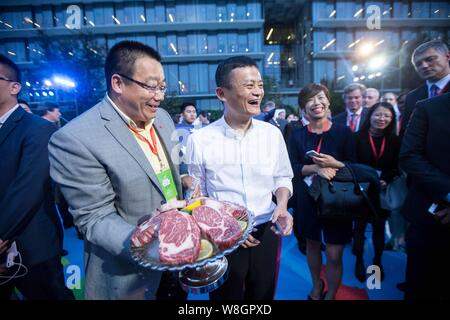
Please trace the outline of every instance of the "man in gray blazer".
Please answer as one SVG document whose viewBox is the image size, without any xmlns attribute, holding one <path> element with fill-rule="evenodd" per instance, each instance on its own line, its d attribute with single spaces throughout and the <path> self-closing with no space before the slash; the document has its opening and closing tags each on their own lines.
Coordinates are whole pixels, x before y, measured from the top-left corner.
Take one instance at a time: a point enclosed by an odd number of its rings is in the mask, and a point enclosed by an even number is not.
<svg viewBox="0 0 450 320">
<path fill-rule="evenodd" d="M 159 107 L 166 90 L 164 74 L 159 53 L 152 48 L 138 42 L 123 41 L 111 48 L 106 59 L 105 70 L 107 85 L 107 94 L 101 102 L 69 123 L 52 136 L 49 145 L 52 178 L 60 185 L 62 192 L 67 200 L 76 225 L 84 236 L 85 268 L 86 274 L 85 299 L 153 299 L 160 281 L 161 273 L 141 268 L 130 257 L 130 237 L 140 218 L 149 214 L 163 203 L 179 198 L 182 194 L 178 163 L 174 164 L 178 153 L 175 147 L 178 141 L 173 122 L 167 112 Z"/>
</svg>

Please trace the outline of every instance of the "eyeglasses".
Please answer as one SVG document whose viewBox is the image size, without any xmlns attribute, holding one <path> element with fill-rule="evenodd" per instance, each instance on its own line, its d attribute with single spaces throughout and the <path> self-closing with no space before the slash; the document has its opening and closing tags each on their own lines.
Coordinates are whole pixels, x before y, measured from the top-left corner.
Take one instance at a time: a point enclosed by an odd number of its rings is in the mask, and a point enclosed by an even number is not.
<svg viewBox="0 0 450 320">
<path fill-rule="evenodd" d="M 167 87 L 165 86 L 151 86 L 136 80 L 132 78 L 127 76 L 120 73 L 116 73 L 119 75 L 124 78 L 137 84 L 151 93 L 157 93 L 158 91 L 162 93 L 163 94 L 165 94 L 167 90 Z"/>
<path fill-rule="evenodd" d="M 16 82 L 16 81 L 5 78 L 0 76 L 0 80 L 8 81 L 9 82 Z"/>
</svg>

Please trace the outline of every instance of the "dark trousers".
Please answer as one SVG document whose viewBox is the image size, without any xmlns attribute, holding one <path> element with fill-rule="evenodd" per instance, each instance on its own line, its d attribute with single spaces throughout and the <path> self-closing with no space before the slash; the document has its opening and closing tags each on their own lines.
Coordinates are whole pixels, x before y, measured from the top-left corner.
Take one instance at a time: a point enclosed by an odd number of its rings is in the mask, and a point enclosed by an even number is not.
<svg viewBox="0 0 450 320">
<path fill-rule="evenodd" d="M 39 264 L 29 267 L 28 268 L 28 272 L 25 276 L 13 279 L 5 284 L 0 286 L 0 300 L 9 300 L 15 287 L 19 290 L 24 297 L 29 300 L 74 300 L 74 294 L 65 285 L 63 267 L 60 261 L 60 256 L 58 256 Z M 14 274 L 18 267 L 17 266 L 13 266 L 6 275 L 10 275 Z M 22 267 L 18 274 L 19 275 L 25 271 Z M 0 283 L 3 283 L 6 279 L 1 278 Z"/>
<path fill-rule="evenodd" d="M 450 264 L 447 257 L 450 250 L 450 228 L 445 229 L 441 227 L 434 230 L 427 230 L 409 225 L 406 235 L 407 269 L 406 267 L 406 283 L 405 300 L 429 300 L 450 299 L 450 276 L 449 272 L 450 268 Z"/>
<path fill-rule="evenodd" d="M 231 300 L 273 300 L 276 286 L 277 259 L 279 246 L 279 237 L 270 230 L 271 222 L 256 226 L 257 231 L 252 233 L 252 236 L 261 242 L 257 247 L 247 248 L 240 247 L 230 254 L 226 256 L 229 264 L 229 273 L 228 278 L 222 286 L 209 294 L 210 300 L 216 301 Z"/>
</svg>

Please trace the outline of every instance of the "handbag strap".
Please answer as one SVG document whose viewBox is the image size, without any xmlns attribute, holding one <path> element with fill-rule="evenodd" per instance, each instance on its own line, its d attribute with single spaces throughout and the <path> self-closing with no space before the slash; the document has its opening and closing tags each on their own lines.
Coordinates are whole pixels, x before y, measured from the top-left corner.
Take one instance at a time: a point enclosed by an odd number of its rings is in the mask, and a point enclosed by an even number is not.
<svg viewBox="0 0 450 320">
<path fill-rule="evenodd" d="M 366 193 L 357 180 L 354 172 L 350 165 L 346 165 L 346 166 L 350 173 L 352 177 L 355 186 L 359 191 L 357 192 L 360 192 L 368 205 L 372 213 L 375 218 L 379 215 L 378 214 L 374 206 Z"/>
</svg>

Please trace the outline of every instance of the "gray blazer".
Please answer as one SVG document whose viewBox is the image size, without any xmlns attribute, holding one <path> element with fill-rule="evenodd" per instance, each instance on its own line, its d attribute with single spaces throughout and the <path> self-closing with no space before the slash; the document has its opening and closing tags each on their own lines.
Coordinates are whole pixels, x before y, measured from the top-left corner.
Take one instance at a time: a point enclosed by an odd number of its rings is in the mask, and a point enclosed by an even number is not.
<svg viewBox="0 0 450 320">
<path fill-rule="evenodd" d="M 150 164 L 124 121 L 108 101 L 104 98 L 101 102 L 69 123 L 53 135 L 49 143 L 51 177 L 59 184 L 68 204 L 75 223 L 84 237 L 85 267 L 85 299 L 153 299 L 160 282 L 160 273 L 141 268 L 132 260 L 129 251 L 131 234 L 140 218 L 151 213 L 154 209 L 160 206 L 164 198 L 156 176 Z M 159 108 L 154 124 L 156 131 L 165 147 L 179 195 L 182 196 L 178 165 L 174 164 L 169 158 L 176 160 L 178 139 L 171 116 L 164 110 Z"/>
</svg>

